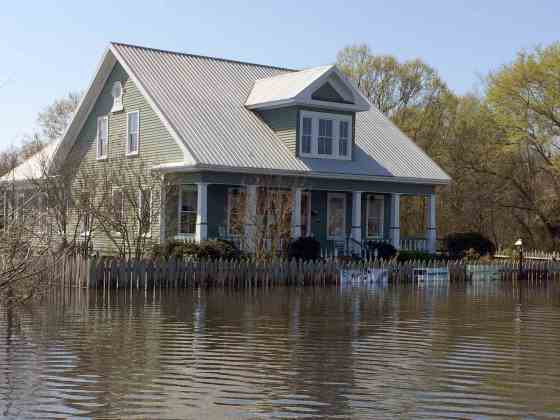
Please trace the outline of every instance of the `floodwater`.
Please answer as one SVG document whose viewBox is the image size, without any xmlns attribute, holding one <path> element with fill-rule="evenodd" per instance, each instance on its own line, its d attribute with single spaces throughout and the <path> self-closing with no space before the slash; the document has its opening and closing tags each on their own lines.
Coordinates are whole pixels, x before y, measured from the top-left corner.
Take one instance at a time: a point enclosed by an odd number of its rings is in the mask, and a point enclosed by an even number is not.
<svg viewBox="0 0 560 420">
<path fill-rule="evenodd" d="M 118 417 L 211 419 L 298 418 L 560 418 L 560 287 L 553 284 L 516 288 L 510 283 L 497 281 L 458 285 L 390 286 L 371 288 L 284 288 L 245 290 L 76 291 L 54 295 L 18 311 L 0 310 L 0 418 Z"/>
</svg>

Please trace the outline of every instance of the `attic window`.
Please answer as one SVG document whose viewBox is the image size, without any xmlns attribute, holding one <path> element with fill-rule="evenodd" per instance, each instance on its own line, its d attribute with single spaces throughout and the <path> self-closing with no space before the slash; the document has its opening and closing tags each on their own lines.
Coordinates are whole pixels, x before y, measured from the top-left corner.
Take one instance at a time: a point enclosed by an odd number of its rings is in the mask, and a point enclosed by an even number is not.
<svg viewBox="0 0 560 420">
<path fill-rule="evenodd" d="M 113 105 L 111 111 L 113 113 L 118 112 L 123 110 L 123 89 L 122 85 L 120 81 L 116 81 L 118 82 L 114 82 L 111 92 L 111 93 L 113 97 Z"/>
<path fill-rule="evenodd" d="M 352 134 L 352 116 L 346 115 L 306 111 L 301 111 L 300 115 L 299 156 L 306 157 L 328 159 L 351 160 Z"/>
</svg>

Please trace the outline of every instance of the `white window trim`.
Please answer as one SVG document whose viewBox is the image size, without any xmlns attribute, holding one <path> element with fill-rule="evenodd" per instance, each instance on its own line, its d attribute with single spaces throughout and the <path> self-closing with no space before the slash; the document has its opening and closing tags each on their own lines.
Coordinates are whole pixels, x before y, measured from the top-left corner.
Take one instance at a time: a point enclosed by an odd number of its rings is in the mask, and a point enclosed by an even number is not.
<svg viewBox="0 0 560 420">
<path fill-rule="evenodd" d="M 365 217 L 366 239 L 383 239 L 384 235 L 385 221 L 385 199 L 383 195 L 371 194 L 366 194 L 366 213 Z M 374 196 L 374 200 L 378 200 L 382 202 L 381 211 L 380 223 L 381 225 L 381 235 L 369 235 L 369 217 L 370 197 Z"/>
<path fill-rule="evenodd" d="M 179 184 L 179 195 L 177 213 L 177 232 L 174 238 L 179 240 L 184 239 L 194 238 L 196 231 L 192 233 L 181 233 L 181 217 L 183 197 L 183 187 L 188 186 L 190 191 L 197 192 L 197 186 L 194 184 Z"/>
<path fill-rule="evenodd" d="M 124 109 L 123 104 L 123 100 L 124 88 L 123 84 L 119 81 L 117 81 L 112 84 L 111 94 L 113 98 L 113 103 L 111 111 L 111 113 L 114 113 L 122 111 Z M 118 87 L 120 91 L 120 95 L 115 97 L 114 92 L 116 87 Z"/>
<path fill-rule="evenodd" d="M 352 116 L 339 114 L 317 112 L 313 111 L 301 111 L 299 125 L 300 129 L 299 136 L 299 156 L 303 157 L 338 160 L 352 160 L 353 133 Z M 319 123 L 319 119 L 333 120 L 332 154 L 318 154 Z M 311 129 L 311 153 L 307 153 L 303 152 L 303 118 L 311 118 L 312 122 Z M 340 129 L 340 124 L 341 120 L 347 122 L 349 127 L 347 151 L 347 155 L 339 155 Z"/>
<path fill-rule="evenodd" d="M 136 156 L 139 154 L 140 140 L 140 114 L 139 110 L 127 112 L 126 117 L 126 152 L 126 156 Z M 132 114 L 137 114 L 137 122 L 136 126 L 137 140 L 137 144 L 136 151 L 131 152 L 129 148 L 129 136 L 130 132 L 129 121 L 129 116 Z"/>
<path fill-rule="evenodd" d="M 101 116 L 97 118 L 96 135 L 96 152 L 97 160 L 106 160 L 108 156 L 109 142 L 109 119 L 107 115 L 103 116 Z M 100 156 L 99 151 L 100 138 L 99 133 L 99 122 L 100 120 L 104 120 L 106 121 L 107 133 L 106 145 L 105 150 L 105 154 Z"/>
<path fill-rule="evenodd" d="M 80 234 L 79 236 L 83 238 L 92 237 L 92 233 L 91 230 L 83 230 L 84 226 L 84 221 L 83 218 L 80 222 Z"/>
<path fill-rule="evenodd" d="M 244 232 L 240 233 L 232 233 L 231 230 L 230 216 L 231 214 L 231 208 L 230 192 L 234 190 L 240 190 L 241 193 L 245 192 L 245 199 L 247 199 L 247 188 L 239 186 L 241 187 L 231 187 L 227 189 L 227 212 L 226 217 L 227 229 L 226 233 L 228 238 L 239 238 L 244 236 Z"/>
<path fill-rule="evenodd" d="M 326 228 L 327 240 L 338 240 L 346 238 L 347 234 L 346 229 L 347 225 L 346 222 L 347 202 L 346 198 L 347 198 L 345 193 L 327 193 L 327 213 Z M 344 232 L 343 236 L 334 236 L 330 235 L 329 230 L 329 223 L 330 219 L 331 211 L 330 201 L 331 197 L 335 198 L 337 197 L 342 198 L 344 203 L 343 220 L 343 226 Z"/>
<path fill-rule="evenodd" d="M 143 205 L 142 198 L 142 191 L 150 191 L 150 195 L 149 216 L 149 231 L 146 233 L 141 235 L 147 238 L 151 238 L 152 235 L 153 221 L 152 213 L 153 209 L 153 191 L 154 190 L 146 188 L 148 189 L 139 189 L 138 192 L 138 204 L 139 202 L 138 210 L 139 214 L 138 215 L 138 221 L 142 220 L 142 209 Z"/>
</svg>

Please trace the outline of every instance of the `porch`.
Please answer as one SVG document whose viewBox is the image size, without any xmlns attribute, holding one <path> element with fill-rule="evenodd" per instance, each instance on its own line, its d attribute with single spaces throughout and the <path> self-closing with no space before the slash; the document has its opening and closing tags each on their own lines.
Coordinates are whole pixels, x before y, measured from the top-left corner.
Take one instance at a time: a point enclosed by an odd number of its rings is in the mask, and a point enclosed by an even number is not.
<svg viewBox="0 0 560 420">
<path fill-rule="evenodd" d="M 371 241 L 387 242 L 400 250 L 436 252 L 436 196 L 432 188 L 403 187 L 395 183 L 393 187 L 399 192 L 387 192 L 388 186 L 381 183 L 361 183 L 361 190 L 341 189 L 334 185 L 330 188 L 319 188 L 310 184 L 288 188 L 276 185 L 211 183 L 207 182 L 175 183 L 163 202 L 160 238 L 199 242 L 208 239 L 223 239 L 233 241 L 241 248 L 249 252 L 259 248 L 280 249 L 289 241 L 301 237 L 314 237 L 320 242 L 324 255 L 358 255 L 368 258 L 367 243 Z M 426 196 L 426 230 L 413 237 L 401 237 L 400 202 L 403 195 Z"/>
</svg>

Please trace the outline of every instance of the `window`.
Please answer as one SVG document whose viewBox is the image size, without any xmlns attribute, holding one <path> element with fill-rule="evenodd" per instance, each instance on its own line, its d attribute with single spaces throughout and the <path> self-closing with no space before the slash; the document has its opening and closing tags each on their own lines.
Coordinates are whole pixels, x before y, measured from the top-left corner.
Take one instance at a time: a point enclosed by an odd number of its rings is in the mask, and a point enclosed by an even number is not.
<svg viewBox="0 0 560 420">
<path fill-rule="evenodd" d="M 178 235 L 194 235 L 196 230 L 197 208 L 197 190 L 195 185 L 181 185 L 180 189 L 179 198 Z"/>
<path fill-rule="evenodd" d="M 291 221 L 293 208 L 292 203 L 292 193 L 290 190 L 262 187 L 257 191 L 257 221 L 256 219 L 257 230 L 263 233 L 268 237 L 280 237 L 284 235 L 289 235 L 291 226 Z"/>
<path fill-rule="evenodd" d="M 348 121 L 340 121 L 339 124 L 339 155 L 342 156 L 347 156 L 348 154 L 348 147 L 349 129 L 349 125 Z"/>
<path fill-rule="evenodd" d="M 346 237 L 346 196 L 342 193 L 328 193 L 327 214 L 327 235 L 329 239 L 338 239 Z"/>
<path fill-rule="evenodd" d="M 76 206 L 77 215 L 79 220 L 80 228 L 80 232 L 81 236 L 88 236 L 91 234 L 92 222 L 91 212 L 90 210 L 92 206 L 91 199 L 89 192 L 85 191 L 80 191 L 77 198 L 78 202 Z"/>
<path fill-rule="evenodd" d="M 307 117 L 302 119 L 302 148 L 301 146 L 302 153 L 309 154 L 313 151 L 311 150 L 312 136 L 312 119 Z"/>
<path fill-rule="evenodd" d="M 378 239 L 383 238 L 384 222 L 384 197 L 381 195 L 367 194 L 366 219 L 366 234 L 368 238 L 376 238 Z"/>
<path fill-rule="evenodd" d="M 151 212 L 152 208 L 152 191 L 149 189 L 141 189 L 139 192 L 138 203 L 139 201 L 139 230 L 141 235 L 149 235 L 151 232 L 151 220 L 152 216 Z"/>
<path fill-rule="evenodd" d="M 139 111 L 135 111 L 127 114 L 127 147 L 126 151 L 127 155 L 137 155 L 139 148 Z"/>
<path fill-rule="evenodd" d="M 246 192 L 244 188 L 230 188 L 228 191 L 228 216 L 227 220 L 228 234 L 230 236 L 238 236 L 244 233 L 246 201 Z"/>
<path fill-rule="evenodd" d="M 122 225 L 124 222 L 124 195 L 122 189 L 114 189 L 112 192 L 112 201 L 111 205 L 112 213 L 115 225 Z"/>
<path fill-rule="evenodd" d="M 332 155 L 333 129 L 333 120 L 319 119 L 319 125 L 318 148 L 318 154 Z"/>
<path fill-rule="evenodd" d="M 111 93 L 113 97 L 113 105 L 111 111 L 112 113 L 122 111 L 123 109 L 123 89 L 122 85 L 120 81 L 117 81 L 113 84 Z"/>
<path fill-rule="evenodd" d="M 299 155 L 304 157 L 351 160 L 352 130 L 352 116 L 308 111 L 300 111 L 301 118 L 300 125 L 300 138 Z"/>
<path fill-rule="evenodd" d="M 108 144 L 108 116 L 104 116 L 97 119 L 97 158 L 102 159 L 107 158 Z"/>
</svg>

